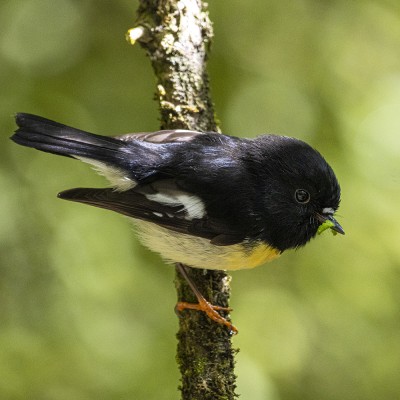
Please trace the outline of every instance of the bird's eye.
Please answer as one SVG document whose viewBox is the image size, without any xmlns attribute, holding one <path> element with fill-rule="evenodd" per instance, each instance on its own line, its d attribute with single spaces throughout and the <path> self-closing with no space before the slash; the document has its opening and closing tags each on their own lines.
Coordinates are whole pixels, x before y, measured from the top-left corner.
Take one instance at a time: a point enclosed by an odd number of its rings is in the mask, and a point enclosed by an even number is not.
<svg viewBox="0 0 400 400">
<path fill-rule="evenodd" d="M 309 202 L 310 200 L 310 196 L 309 192 L 303 189 L 297 189 L 295 192 L 295 199 L 298 203 L 303 204 L 305 204 Z"/>
</svg>

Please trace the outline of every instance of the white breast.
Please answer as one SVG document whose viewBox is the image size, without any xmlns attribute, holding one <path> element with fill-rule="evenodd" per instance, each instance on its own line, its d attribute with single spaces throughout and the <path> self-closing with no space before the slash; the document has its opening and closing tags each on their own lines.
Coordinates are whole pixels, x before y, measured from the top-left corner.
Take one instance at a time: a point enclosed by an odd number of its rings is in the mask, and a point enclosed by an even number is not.
<svg viewBox="0 0 400 400">
<path fill-rule="evenodd" d="M 190 235 L 178 233 L 161 227 L 153 223 L 139 220 L 133 220 L 136 227 L 138 235 L 143 244 L 152 250 L 158 253 L 168 262 L 180 262 L 195 268 L 218 270 L 233 270 L 251 268 L 279 257 L 280 252 L 266 245 L 255 246 L 254 250 L 244 248 L 244 244 L 237 244 L 229 246 L 218 246 L 210 244 L 210 240 Z"/>
</svg>

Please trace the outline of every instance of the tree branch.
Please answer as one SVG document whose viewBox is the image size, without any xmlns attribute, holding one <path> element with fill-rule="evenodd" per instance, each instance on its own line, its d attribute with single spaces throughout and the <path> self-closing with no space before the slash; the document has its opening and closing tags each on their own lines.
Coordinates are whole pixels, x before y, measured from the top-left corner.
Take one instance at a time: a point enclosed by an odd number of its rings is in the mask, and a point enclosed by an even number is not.
<svg viewBox="0 0 400 400">
<path fill-rule="evenodd" d="M 156 96 L 160 103 L 161 129 L 175 129 L 179 128 L 203 131 L 218 131 L 209 91 L 209 83 L 206 67 L 207 54 L 213 33 L 211 24 L 204 4 L 199 0 L 140 0 L 136 27 L 130 30 L 127 38 L 133 44 L 136 40 L 144 47 L 151 61 L 157 80 Z M 182 400 L 235 399 L 234 351 L 232 347 L 230 335 L 226 327 L 213 322 L 202 312 L 187 310 L 182 313 L 179 325 L 177 359 L 182 376 L 181 387 Z M 188 268 L 188 274 L 205 297 L 213 304 L 228 307 L 230 291 L 230 278 L 224 271 L 197 270 Z M 196 302 L 196 298 L 182 277 L 177 272 L 175 282 L 179 301 Z"/>
</svg>

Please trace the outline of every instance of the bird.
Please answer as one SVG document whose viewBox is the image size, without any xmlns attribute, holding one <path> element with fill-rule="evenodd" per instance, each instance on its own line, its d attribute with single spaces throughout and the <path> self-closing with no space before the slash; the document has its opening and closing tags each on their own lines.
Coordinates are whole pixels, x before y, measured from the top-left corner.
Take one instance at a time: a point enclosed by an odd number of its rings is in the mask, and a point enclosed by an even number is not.
<svg viewBox="0 0 400 400">
<path fill-rule="evenodd" d="M 292 137 L 266 134 L 251 138 L 241 138 L 214 132 L 204 132 L 182 129 L 132 133 L 116 136 L 102 136 L 71 127 L 33 114 L 17 113 L 15 117 L 18 128 L 11 138 L 15 143 L 42 151 L 76 159 L 89 164 L 109 181 L 110 185 L 104 188 L 74 188 L 58 193 L 59 198 L 110 210 L 129 217 L 133 220 L 139 238 L 145 246 L 161 255 L 167 262 L 176 264 L 198 299 L 199 304 L 177 303 L 177 310 L 192 309 L 204 311 L 212 319 L 227 326 L 235 334 L 238 329 L 217 312 L 232 309 L 212 305 L 202 295 L 188 276 L 185 267 L 228 271 L 252 268 L 278 258 L 285 251 L 302 247 L 323 230 L 329 229 L 334 233 L 345 234 L 335 215 L 340 205 L 341 189 L 333 170 L 320 153 L 305 142 Z"/>
</svg>

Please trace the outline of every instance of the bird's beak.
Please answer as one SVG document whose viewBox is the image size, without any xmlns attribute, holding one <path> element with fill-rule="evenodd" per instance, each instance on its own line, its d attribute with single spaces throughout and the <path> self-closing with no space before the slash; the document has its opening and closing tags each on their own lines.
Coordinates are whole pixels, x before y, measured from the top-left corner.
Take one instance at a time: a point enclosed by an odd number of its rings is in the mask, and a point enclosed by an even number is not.
<svg viewBox="0 0 400 400">
<path fill-rule="evenodd" d="M 316 216 L 317 219 L 323 224 L 328 222 L 329 224 L 329 228 L 333 230 L 335 232 L 344 235 L 345 233 L 342 227 L 332 215 L 324 215 L 317 213 Z"/>
</svg>

